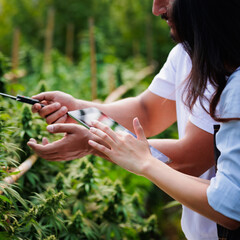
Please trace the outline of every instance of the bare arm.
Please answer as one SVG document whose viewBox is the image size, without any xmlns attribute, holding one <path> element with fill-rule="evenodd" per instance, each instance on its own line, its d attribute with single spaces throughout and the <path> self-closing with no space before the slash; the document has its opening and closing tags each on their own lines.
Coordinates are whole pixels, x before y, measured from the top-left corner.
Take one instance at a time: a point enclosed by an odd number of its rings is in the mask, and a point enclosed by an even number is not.
<svg viewBox="0 0 240 240">
<path fill-rule="evenodd" d="M 240 226 L 239 222 L 229 218 L 216 211 L 209 205 L 207 197 L 207 189 L 209 185 L 209 182 L 200 180 L 196 178 L 181 173 L 163 164 L 156 159 L 150 158 L 153 159 L 149 161 L 146 168 L 144 170 L 142 175 L 144 176 L 154 183 L 160 188 L 172 197 L 184 205 L 204 216 L 214 221 L 227 228 L 231 229 L 235 229 Z"/>
<path fill-rule="evenodd" d="M 195 176 L 199 176 L 207 170 L 214 165 L 214 158 L 213 135 L 199 128 L 190 122 L 189 121 L 186 127 L 186 132 L 184 138 L 180 140 L 168 139 L 157 139 L 149 140 L 149 143 L 153 146 L 158 149 L 170 158 L 173 161 L 168 165 L 177 170 L 181 172 Z"/>
<path fill-rule="evenodd" d="M 60 92 L 50 92 L 42 93 L 34 97 L 47 105 L 41 109 L 41 104 L 35 104 L 33 107 L 33 112 L 39 112 L 40 116 L 45 117 L 48 123 L 71 123 L 73 119 L 69 119 L 66 115 L 67 111 L 89 107 L 96 107 L 124 126 L 133 131 L 132 125 L 132 121 L 134 117 L 138 116 L 141 120 L 146 129 L 145 133 L 148 136 L 154 135 L 159 132 L 164 130 L 172 124 L 176 119 L 175 102 L 160 97 L 147 90 L 137 97 L 129 98 L 109 104 L 102 104 L 80 100 L 78 100 L 67 94 Z M 66 133 L 64 137 L 59 141 L 48 143 L 45 139 L 43 144 L 38 144 L 32 139 L 28 144 L 38 155 L 48 160 L 57 161 L 70 160 L 82 157 L 88 154 L 104 155 L 86 143 L 90 139 L 99 140 L 85 128 L 75 124 L 53 124 L 47 128 L 52 133 Z"/>
<path fill-rule="evenodd" d="M 91 107 L 95 107 L 97 108 L 133 132 L 132 123 L 133 117 L 138 117 L 140 120 L 145 130 L 146 136 L 151 136 L 155 135 L 169 127 L 172 123 L 176 121 L 176 112 L 175 101 L 169 100 L 158 96 L 152 93 L 148 89 L 138 96 L 124 99 L 108 104 L 104 104 L 76 99 L 70 95 L 59 91 L 41 93 L 33 97 L 43 102 L 42 103 L 47 105 L 42 109 L 40 104 L 35 104 L 33 107 L 33 112 L 38 112 L 41 117 L 46 118 L 47 124 L 57 123 L 74 122 L 71 118 L 66 115 L 67 111 Z"/>
<path fill-rule="evenodd" d="M 220 224 L 230 229 L 235 229 L 240 226 L 240 222 L 229 218 L 216 211 L 209 205 L 207 197 L 207 189 L 209 185 L 209 181 L 203 181 L 175 170 L 152 156 L 149 149 L 147 139 L 145 138 L 143 130 L 138 120 L 134 119 L 133 123 L 137 138 L 137 139 L 128 134 L 114 132 L 108 127 L 98 122 L 93 123 L 95 128 L 90 129 L 91 132 L 102 139 L 106 143 L 111 147 L 107 148 L 93 141 L 89 141 L 90 145 L 107 155 L 115 163 L 129 171 L 147 178 L 168 194 L 181 203 L 195 211 Z"/>
<path fill-rule="evenodd" d="M 143 126 L 146 136 L 153 136 L 169 127 L 172 123 L 176 121 L 176 111 L 175 102 L 160 97 L 147 90 L 140 95 L 136 97 L 124 99 L 110 104 L 103 104 L 75 99 L 69 95 L 59 92 L 42 93 L 37 96 L 41 100 L 47 99 L 51 104 L 40 110 L 40 115 L 46 118 L 49 123 L 52 121 L 60 121 L 64 119 L 62 108 L 56 108 L 55 104 L 58 102 L 61 105 L 65 106 L 71 110 L 89 107 L 96 107 L 133 132 L 132 122 L 133 118 L 137 116 Z M 186 129 L 186 135 L 184 139 L 180 140 L 163 139 L 153 140 L 149 140 L 150 144 L 157 148 L 172 159 L 171 167 L 182 172 L 196 176 L 200 175 L 213 165 L 213 157 L 212 146 L 213 140 L 212 135 L 198 128 L 194 125 L 189 123 Z M 44 145 L 38 145 L 33 142 L 29 144 L 39 155 L 48 160 L 55 160 L 74 159 L 89 154 L 99 155 L 104 157 L 104 155 L 87 144 L 87 140 L 97 138 L 83 128 L 74 128 L 74 125 L 69 126 L 54 124 L 50 133 L 66 132 L 68 133 L 62 141 Z M 72 149 L 75 154 L 70 153 L 68 149 Z M 53 148 L 56 153 L 52 154 Z M 94 140 L 99 141 L 99 139 Z"/>
<path fill-rule="evenodd" d="M 138 117 L 144 129 L 145 133 L 147 137 L 153 136 L 163 131 L 173 124 L 176 120 L 176 106 L 175 101 L 170 100 L 166 99 L 154 94 L 148 90 L 146 90 L 140 95 L 136 97 L 124 99 L 119 101 L 108 104 L 96 104 L 96 107 L 115 120 L 133 132 L 132 122 L 135 117 Z"/>
</svg>

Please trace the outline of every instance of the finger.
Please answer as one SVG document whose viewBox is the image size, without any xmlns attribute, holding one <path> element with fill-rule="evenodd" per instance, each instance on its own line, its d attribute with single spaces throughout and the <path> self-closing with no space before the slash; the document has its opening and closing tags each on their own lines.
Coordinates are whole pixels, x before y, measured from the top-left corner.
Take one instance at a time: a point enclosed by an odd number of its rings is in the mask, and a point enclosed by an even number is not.
<svg viewBox="0 0 240 240">
<path fill-rule="evenodd" d="M 64 155 L 64 151 L 63 146 L 59 143 L 53 142 L 52 144 L 50 143 L 44 142 L 45 140 L 44 141 L 43 139 L 43 144 L 38 144 L 31 142 L 33 143 L 28 142 L 28 146 L 32 148 L 37 155 L 44 159 L 52 161 L 59 160 L 65 160 Z M 63 150 L 63 152 L 60 151 Z M 69 153 L 68 155 L 70 155 Z"/>
<path fill-rule="evenodd" d="M 108 134 L 99 129 L 92 127 L 90 128 L 90 132 L 96 135 L 97 136 L 111 147 L 115 146 L 115 142 L 113 140 Z"/>
<path fill-rule="evenodd" d="M 40 154 L 42 153 L 37 153 L 40 157 L 48 161 L 67 161 L 79 158 L 79 152 L 77 151 L 73 152 L 70 153 L 64 154 L 64 152 L 60 152 L 47 154 L 46 153 Z"/>
<path fill-rule="evenodd" d="M 40 156 L 42 158 L 51 161 L 57 161 L 70 160 L 75 159 L 79 157 L 79 150 L 73 151 L 68 151 L 68 149 L 66 149 L 66 142 L 65 138 L 63 138 L 57 141 L 50 143 L 49 144 L 46 138 L 44 139 L 43 140 L 43 144 L 37 144 L 36 141 L 30 141 L 28 142 L 28 146 L 32 148 L 36 154 Z M 84 156 L 84 153 L 81 155 Z"/>
<path fill-rule="evenodd" d="M 48 116 L 49 115 L 50 115 L 55 112 L 61 108 L 61 104 L 57 102 L 50 104 L 45 106 L 45 107 L 40 110 L 39 111 L 39 115 L 44 118 Z"/>
<path fill-rule="evenodd" d="M 82 157 L 78 155 L 80 154 L 79 153 L 78 151 L 76 152 L 71 152 L 71 154 L 69 153 L 66 155 L 60 153 L 54 154 L 47 154 L 43 157 L 41 157 L 48 161 L 67 161 L 76 159 Z"/>
<path fill-rule="evenodd" d="M 57 153 L 56 148 L 56 146 L 50 143 L 46 145 L 38 144 L 32 141 L 30 141 L 26 144 L 30 147 L 39 155 L 42 157 L 45 154 L 55 154 Z"/>
<path fill-rule="evenodd" d="M 32 96 L 33 99 L 36 99 L 40 101 L 46 100 L 47 101 L 53 101 L 55 96 L 54 92 L 42 92 L 42 93 Z"/>
<path fill-rule="evenodd" d="M 134 118 L 133 123 L 133 127 L 137 137 L 137 139 L 146 141 L 146 137 L 145 136 L 144 131 L 138 119 L 139 118 Z"/>
<path fill-rule="evenodd" d="M 78 151 L 72 152 L 67 152 L 67 155 L 66 152 L 64 149 L 64 145 L 63 145 L 60 143 L 56 144 L 56 142 L 53 142 L 54 145 L 50 144 L 44 146 L 39 144 L 29 143 L 28 144 L 38 156 L 46 160 L 51 161 L 59 161 L 72 160 L 78 158 Z"/>
<path fill-rule="evenodd" d="M 48 161 L 53 162 L 69 161 L 72 160 L 79 158 L 78 155 L 75 155 L 73 154 L 69 156 L 69 154 L 65 157 L 64 155 L 54 154 L 47 154 L 49 155 L 42 156 L 40 157 Z"/>
<path fill-rule="evenodd" d="M 47 138 L 45 136 L 42 140 L 42 144 L 45 145 L 49 144 L 49 142 Z"/>
<path fill-rule="evenodd" d="M 32 112 L 35 113 L 40 112 L 38 111 L 42 108 L 41 104 L 37 103 L 33 105 L 32 108 Z"/>
<path fill-rule="evenodd" d="M 31 138 L 30 137 L 29 142 L 37 143 L 37 141 L 35 139 Z"/>
<path fill-rule="evenodd" d="M 68 124 L 59 123 L 55 124 L 49 125 L 48 124 L 47 129 L 50 133 L 69 133 L 67 134 L 75 133 L 77 129 L 83 129 L 87 130 L 86 129 L 76 124 Z"/>
<path fill-rule="evenodd" d="M 67 114 L 68 110 L 66 106 L 62 106 L 61 108 L 54 112 L 52 112 L 46 116 L 46 121 L 49 125 L 50 124 L 57 122 L 59 120 L 61 124 L 61 120 L 60 120 L 63 116 Z"/>
<path fill-rule="evenodd" d="M 88 142 L 90 146 L 91 146 L 97 150 L 110 157 L 111 153 L 111 150 L 105 147 L 105 146 L 98 143 L 94 141 L 90 140 Z"/>
<path fill-rule="evenodd" d="M 96 128 L 101 130 L 101 131 L 105 133 L 110 137 L 117 143 L 118 142 L 118 138 L 116 133 L 108 126 L 100 122 L 95 120 L 96 121 L 92 121 L 92 125 Z"/>
<path fill-rule="evenodd" d="M 54 123 L 54 124 L 59 123 L 65 123 L 67 121 L 68 117 L 68 115 L 66 114 L 56 120 Z"/>
</svg>

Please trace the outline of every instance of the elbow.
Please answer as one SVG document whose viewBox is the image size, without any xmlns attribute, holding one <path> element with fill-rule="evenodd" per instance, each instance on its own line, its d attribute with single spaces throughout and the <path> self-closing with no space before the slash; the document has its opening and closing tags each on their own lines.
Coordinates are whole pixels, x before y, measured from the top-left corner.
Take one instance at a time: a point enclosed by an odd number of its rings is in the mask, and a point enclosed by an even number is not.
<svg viewBox="0 0 240 240">
<path fill-rule="evenodd" d="M 240 222 L 232 219 L 227 220 L 229 221 L 225 221 L 221 223 L 218 224 L 221 225 L 226 228 L 232 231 L 233 231 L 239 228 L 240 226 Z"/>
<path fill-rule="evenodd" d="M 235 230 L 239 228 L 240 226 L 240 222 L 235 221 L 229 225 L 229 230 Z"/>
</svg>

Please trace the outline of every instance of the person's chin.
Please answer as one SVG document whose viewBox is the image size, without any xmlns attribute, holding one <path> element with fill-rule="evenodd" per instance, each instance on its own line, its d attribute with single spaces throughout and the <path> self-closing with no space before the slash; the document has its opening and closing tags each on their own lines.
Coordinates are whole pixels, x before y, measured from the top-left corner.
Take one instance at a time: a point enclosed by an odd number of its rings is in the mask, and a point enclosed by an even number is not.
<svg viewBox="0 0 240 240">
<path fill-rule="evenodd" d="M 175 33 L 171 27 L 170 31 L 170 35 L 171 39 L 175 42 L 177 42 L 177 38 Z"/>
<path fill-rule="evenodd" d="M 180 41 L 176 33 L 172 27 L 170 30 L 170 36 L 173 41 L 177 43 L 180 43 Z"/>
</svg>

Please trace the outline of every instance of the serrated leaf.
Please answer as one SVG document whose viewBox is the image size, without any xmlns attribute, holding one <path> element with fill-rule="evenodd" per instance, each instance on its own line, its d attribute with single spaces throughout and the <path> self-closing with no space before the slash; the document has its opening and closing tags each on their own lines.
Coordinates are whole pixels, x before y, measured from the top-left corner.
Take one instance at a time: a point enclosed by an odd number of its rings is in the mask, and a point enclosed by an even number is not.
<svg viewBox="0 0 240 240">
<path fill-rule="evenodd" d="M 6 197 L 7 196 L 0 195 L 0 199 L 1 199 L 5 202 L 7 202 L 11 204 L 13 202 L 9 201 L 11 200 Z"/>
</svg>

